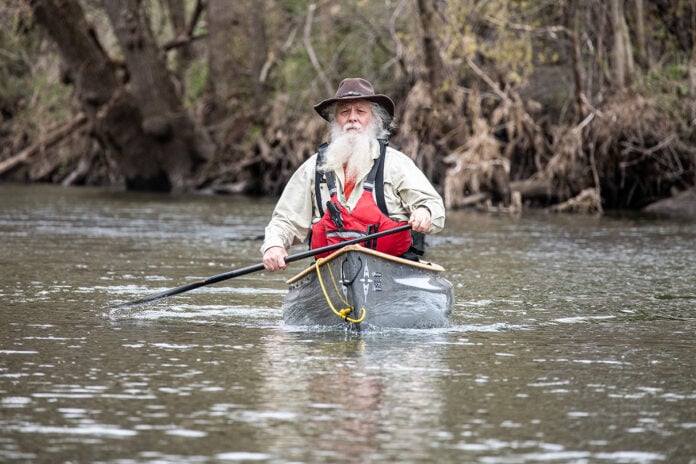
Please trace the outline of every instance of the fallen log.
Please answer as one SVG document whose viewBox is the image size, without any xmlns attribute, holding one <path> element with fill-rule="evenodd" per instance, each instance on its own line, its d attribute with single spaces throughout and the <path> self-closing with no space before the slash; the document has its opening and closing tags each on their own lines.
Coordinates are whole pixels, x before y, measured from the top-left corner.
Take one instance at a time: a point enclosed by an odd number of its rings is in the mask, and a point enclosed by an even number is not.
<svg viewBox="0 0 696 464">
<path fill-rule="evenodd" d="M 79 128 L 86 124 L 87 118 L 84 113 L 79 113 L 75 118 L 57 128 L 52 130 L 37 142 L 33 144 L 7 159 L 0 162 L 0 175 L 10 170 L 19 164 L 26 162 L 33 154 L 42 149 L 49 148 L 59 142 Z"/>
<path fill-rule="evenodd" d="M 548 202 L 554 198 L 554 196 L 551 184 L 549 180 L 541 178 L 529 178 L 529 179 L 514 181 L 510 182 L 510 190 L 519 192 L 523 200 L 534 200 L 544 202 Z"/>
<path fill-rule="evenodd" d="M 483 192 L 476 193 L 466 196 L 464 196 L 456 202 L 456 207 L 461 208 L 484 203 L 490 200 L 490 194 Z"/>
<path fill-rule="evenodd" d="M 552 206 L 549 209 L 550 211 L 560 213 L 598 214 L 602 214 L 601 198 L 595 188 L 589 188 L 580 192 L 577 196 L 566 201 Z"/>
</svg>

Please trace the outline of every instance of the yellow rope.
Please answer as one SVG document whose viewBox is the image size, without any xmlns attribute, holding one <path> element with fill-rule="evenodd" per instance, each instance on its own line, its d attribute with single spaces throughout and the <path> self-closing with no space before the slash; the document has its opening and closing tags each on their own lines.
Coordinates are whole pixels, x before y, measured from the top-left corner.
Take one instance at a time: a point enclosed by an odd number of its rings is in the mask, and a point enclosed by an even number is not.
<svg viewBox="0 0 696 464">
<path fill-rule="evenodd" d="M 329 275 L 330 275 L 335 291 L 341 301 L 344 305 L 349 306 L 349 304 L 343 297 L 343 292 L 340 291 L 336 282 L 336 280 L 334 276 L 333 275 L 332 270 L 330 266 L 328 266 Z M 320 279 L 321 281 L 321 276 Z"/>
<path fill-rule="evenodd" d="M 326 290 L 320 271 L 320 266 L 325 263 L 326 259 L 322 258 L 319 258 L 316 263 L 316 270 L 319 282 L 326 300 L 331 310 L 339 317 L 351 323 L 361 323 L 365 318 L 366 314 L 365 307 L 361 308 L 362 312 L 360 319 L 351 319 L 347 316 L 353 312 L 354 308 L 348 306 L 348 304 L 342 296 L 338 288 L 330 267 L 329 268 L 329 272 L 331 276 L 331 279 L 337 294 L 344 304 L 347 306 L 339 311 L 334 307 Z"/>
</svg>

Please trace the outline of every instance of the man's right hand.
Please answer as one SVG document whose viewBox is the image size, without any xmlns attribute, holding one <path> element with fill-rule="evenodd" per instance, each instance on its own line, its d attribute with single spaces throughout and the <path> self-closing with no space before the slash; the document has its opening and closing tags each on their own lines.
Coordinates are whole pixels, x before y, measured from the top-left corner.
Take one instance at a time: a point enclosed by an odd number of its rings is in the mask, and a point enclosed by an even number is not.
<svg viewBox="0 0 696 464">
<path fill-rule="evenodd" d="M 266 250 L 263 255 L 263 263 L 266 270 L 272 272 L 286 269 L 287 265 L 284 258 L 288 256 L 287 251 L 282 247 L 274 246 L 276 247 L 271 247 Z"/>
</svg>

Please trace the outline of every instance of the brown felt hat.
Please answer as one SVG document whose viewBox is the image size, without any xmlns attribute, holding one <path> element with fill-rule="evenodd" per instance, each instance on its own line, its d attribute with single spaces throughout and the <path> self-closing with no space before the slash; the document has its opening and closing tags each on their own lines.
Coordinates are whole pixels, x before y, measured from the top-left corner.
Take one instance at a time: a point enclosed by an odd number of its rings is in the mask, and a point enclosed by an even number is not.
<svg viewBox="0 0 696 464">
<path fill-rule="evenodd" d="M 323 119 L 330 120 L 326 111 L 331 105 L 340 101 L 359 100 L 366 100 L 376 102 L 386 110 L 393 118 L 395 107 L 393 102 L 388 96 L 381 94 L 376 94 L 371 83 L 363 78 L 346 78 L 340 84 L 334 97 L 320 102 L 314 106 L 315 110 Z"/>
</svg>

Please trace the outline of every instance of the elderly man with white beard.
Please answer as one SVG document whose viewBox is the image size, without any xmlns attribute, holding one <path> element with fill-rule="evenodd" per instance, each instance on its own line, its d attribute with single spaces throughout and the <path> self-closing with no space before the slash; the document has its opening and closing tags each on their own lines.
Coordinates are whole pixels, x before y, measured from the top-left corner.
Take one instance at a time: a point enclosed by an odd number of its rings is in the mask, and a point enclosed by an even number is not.
<svg viewBox="0 0 696 464">
<path fill-rule="evenodd" d="M 409 223 L 415 233 L 430 234 L 440 232 L 444 226 L 445 211 L 442 199 L 427 178 L 407 155 L 387 145 L 387 140 L 393 127 L 394 103 L 388 96 L 376 93 L 371 83 L 361 78 L 347 78 L 342 81 L 334 97 L 323 101 L 314 106 L 315 111 L 330 124 L 330 143 L 322 145 L 319 151 L 302 164 L 287 183 L 265 230 L 265 239 L 261 249 L 265 270 L 276 271 L 287 267 L 285 260 L 288 248 L 302 242 L 311 234 L 310 248 L 319 248 L 350 236 L 336 233 L 337 228 L 365 235 L 394 228 Z M 410 259 L 417 259 L 423 253 L 412 246 L 412 234 L 408 230 L 384 236 L 377 241 L 376 250 Z M 336 223 L 336 216 L 340 212 L 340 228 Z"/>
</svg>

